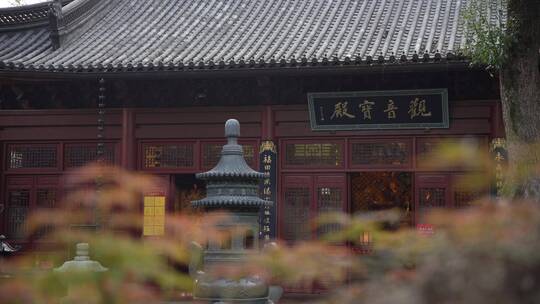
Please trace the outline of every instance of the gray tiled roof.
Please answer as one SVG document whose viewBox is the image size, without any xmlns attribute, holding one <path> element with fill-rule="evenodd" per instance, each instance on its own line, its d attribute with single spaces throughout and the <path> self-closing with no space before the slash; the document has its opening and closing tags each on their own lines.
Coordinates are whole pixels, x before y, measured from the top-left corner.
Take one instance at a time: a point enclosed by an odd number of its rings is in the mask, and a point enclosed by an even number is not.
<svg viewBox="0 0 540 304">
<path fill-rule="evenodd" d="M 43 69 L 63 71 L 146 69 L 186 68 L 190 66 L 204 68 L 236 66 L 300 65 L 311 65 L 328 61 L 335 64 L 367 62 L 396 63 L 417 59 L 419 54 L 420 60 L 447 60 L 465 44 L 460 13 L 471 0 L 106 0 L 77 0 L 63 8 L 64 20 L 60 20 L 60 46 L 57 50 L 50 36 L 52 25 L 29 29 L 3 31 L 0 22 L 0 69 Z M 74 18 L 69 15 L 75 8 L 85 6 Z"/>
</svg>

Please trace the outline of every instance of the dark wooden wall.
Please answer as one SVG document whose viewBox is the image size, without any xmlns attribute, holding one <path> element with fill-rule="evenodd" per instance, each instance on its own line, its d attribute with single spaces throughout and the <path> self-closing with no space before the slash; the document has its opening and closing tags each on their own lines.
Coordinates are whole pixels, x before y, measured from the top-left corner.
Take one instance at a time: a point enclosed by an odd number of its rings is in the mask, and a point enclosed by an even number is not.
<svg viewBox="0 0 540 304">
<path fill-rule="evenodd" d="M 50 110 L 6 110 L 0 111 L 0 141 L 65 140 L 95 140 L 97 135 L 97 121 L 98 117 L 97 110 L 88 109 L 68 110 L 60 110 L 52 109 Z M 122 111 L 110 109 L 105 116 L 105 137 L 108 139 L 118 139 L 121 137 Z"/>
<path fill-rule="evenodd" d="M 262 107 L 253 106 L 251 107 L 198 107 L 175 109 L 138 109 L 134 110 L 135 120 L 135 137 L 138 139 L 156 139 L 179 138 L 201 139 L 206 138 L 220 138 L 224 136 L 223 123 L 230 118 L 236 118 L 241 122 L 242 126 L 241 132 L 243 137 L 261 137 Z"/>
</svg>

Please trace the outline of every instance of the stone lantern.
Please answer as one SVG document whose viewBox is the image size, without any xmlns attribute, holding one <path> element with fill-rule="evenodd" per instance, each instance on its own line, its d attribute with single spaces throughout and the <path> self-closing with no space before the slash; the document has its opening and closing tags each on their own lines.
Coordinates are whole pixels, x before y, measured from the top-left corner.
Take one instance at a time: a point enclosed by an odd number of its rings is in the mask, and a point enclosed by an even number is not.
<svg viewBox="0 0 540 304">
<path fill-rule="evenodd" d="M 105 272 L 109 270 L 104 267 L 98 262 L 90 259 L 89 254 L 89 243 L 76 243 L 76 254 L 73 260 L 67 261 L 61 266 L 53 270 L 56 272 L 60 272 L 60 273 L 81 271 L 96 272 Z"/>
<path fill-rule="evenodd" d="M 259 213 L 262 207 L 272 205 L 271 201 L 262 200 L 259 196 L 259 182 L 265 175 L 252 169 L 247 164 L 243 156 L 243 151 L 237 140 L 240 134 L 240 123 L 234 119 L 229 119 L 225 125 L 225 135 L 228 141 L 223 147 L 220 160 L 214 168 L 207 172 L 196 174 L 197 178 L 207 181 L 207 197 L 193 202 L 192 205 L 206 212 L 224 211 L 231 214 L 218 225 L 218 229 L 231 236 L 230 241 L 220 243 L 210 241 L 205 249 L 200 248 L 204 272 L 192 273 L 195 277 L 194 299 L 210 303 L 272 303 L 268 298 L 269 288 L 265 281 L 256 276 L 245 277 L 240 279 L 232 279 L 221 277 L 216 277 L 210 274 L 213 266 L 224 265 L 242 267 L 241 261 L 249 254 L 255 254 L 259 252 Z"/>
<path fill-rule="evenodd" d="M 91 260 L 89 256 L 89 243 L 76 243 L 76 252 L 75 257 L 71 260 L 65 262 L 59 267 L 54 269 L 54 272 L 61 273 L 103 273 L 108 271 L 108 269 L 104 267 L 97 261 Z M 72 281 L 69 281 L 69 277 L 65 278 L 67 286 L 67 295 L 62 299 L 61 299 L 60 303 L 65 304 L 69 304 L 74 303 L 73 298 L 78 298 L 73 295 Z"/>
</svg>

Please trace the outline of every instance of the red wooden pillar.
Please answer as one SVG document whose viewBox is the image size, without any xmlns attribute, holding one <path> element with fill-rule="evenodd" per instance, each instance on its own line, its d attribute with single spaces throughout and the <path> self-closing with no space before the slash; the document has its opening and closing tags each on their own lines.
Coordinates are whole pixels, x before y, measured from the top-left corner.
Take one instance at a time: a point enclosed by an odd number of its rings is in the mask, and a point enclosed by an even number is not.
<svg viewBox="0 0 540 304">
<path fill-rule="evenodd" d="M 274 124 L 273 109 L 269 106 L 265 106 L 265 107 L 262 113 L 262 130 L 261 139 L 264 141 L 268 140 L 273 141 L 274 133 Z"/>
<path fill-rule="evenodd" d="M 122 129 L 121 152 L 121 166 L 126 169 L 130 170 L 134 170 L 136 168 L 135 163 L 136 158 L 135 139 L 135 122 L 133 109 L 123 108 L 122 113 Z"/>
</svg>

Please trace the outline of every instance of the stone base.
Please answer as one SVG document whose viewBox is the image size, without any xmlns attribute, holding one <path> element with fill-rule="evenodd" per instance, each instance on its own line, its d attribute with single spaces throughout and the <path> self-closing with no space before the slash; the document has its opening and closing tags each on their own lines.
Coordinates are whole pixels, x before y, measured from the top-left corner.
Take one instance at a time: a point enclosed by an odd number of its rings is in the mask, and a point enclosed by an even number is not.
<svg viewBox="0 0 540 304">
<path fill-rule="evenodd" d="M 274 303 L 266 298 L 243 299 L 214 299 L 198 298 L 194 298 L 194 303 L 202 303 L 223 304 L 237 304 L 235 303 L 241 304 L 239 303 L 246 304 L 270 304 Z"/>
<path fill-rule="evenodd" d="M 262 279 L 254 277 L 241 278 L 237 280 L 221 278 L 222 279 L 211 279 L 203 275 L 196 280 L 194 291 L 194 299 L 204 301 L 208 303 L 221 303 L 219 302 L 230 303 L 265 304 L 268 303 L 269 287 Z"/>
</svg>

